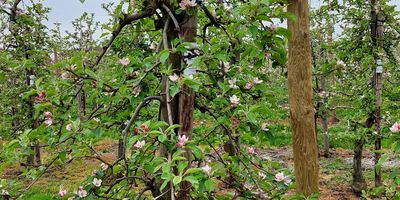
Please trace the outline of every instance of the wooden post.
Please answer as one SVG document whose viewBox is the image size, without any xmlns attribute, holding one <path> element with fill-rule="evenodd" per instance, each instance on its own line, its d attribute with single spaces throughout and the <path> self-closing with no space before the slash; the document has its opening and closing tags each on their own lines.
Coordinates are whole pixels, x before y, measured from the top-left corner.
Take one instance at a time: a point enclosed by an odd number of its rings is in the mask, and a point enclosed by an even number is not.
<svg viewBox="0 0 400 200">
<path fill-rule="evenodd" d="M 297 21 L 288 20 L 288 29 L 292 32 L 289 41 L 288 82 L 289 92 L 289 105 L 291 126 L 293 134 L 293 150 L 297 190 L 298 192 L 307 196 L 318 191 L 318 175 L 319 169 L 317 143 L 315 133 L 314 114 L 312 84 L 312 66 L 311 49 L 309 15 L 309 7 L 308 0 L 289 0 L 288 11 L 296 15 Z"/>
</svg>

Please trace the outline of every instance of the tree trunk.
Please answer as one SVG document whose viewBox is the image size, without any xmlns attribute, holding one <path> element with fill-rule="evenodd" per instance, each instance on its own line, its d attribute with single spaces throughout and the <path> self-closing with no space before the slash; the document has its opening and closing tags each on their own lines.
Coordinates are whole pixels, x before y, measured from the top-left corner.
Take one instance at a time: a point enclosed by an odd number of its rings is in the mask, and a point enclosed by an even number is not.
<svg viewBox="0 0 400 200">
<path fill-rule="evenodd" d="M 292 33 L 289 39 L 288 81 L 289 93 L 290 120 L 293 133 L 293 150 L 297 190 L 298 192 L 307 196 L 318 191 L 318 173 L 319 169 L 318 158 L 317 143 L 315 133 L 313 100 L 311 75 L 312 76 L 311 46 L 309 30 L 309 9 L 308 0 L 289 0 L 288 11 L 292 13 L 298 18 L 294 21 L 288 20 L 288 28 Z"/>
<path fill-rule="evenodd" d="M 364 142 L 365 142 L 364 139 L 357 139 L 355 142 L 354 154 L 353 161 L 353 177 L 352 188 L 355 193 L 360 194 L 361 194 L 362 190 L 365 190 L 367 186 L 366 183 L 366 182 L 363 176 L 362 161 L 362 154 Z"/>
<path fill-rule="evenodd" d="M 326 95 L 322 97 L 323 99 L 323 103 L 321 108 L 322 112 L 321 119 L 321 124 L 323 128 L 323 132 L 324 150 L 324 156 L 328 158 L 329 157 L 330 157 L 329 146 L 329 142 L 328 123 L 328 113 L 326 107 L 327 100 L 327 96 Z M 321 75 L 320 80 L 321 78 L 321 90 L 327 94 L 326 87 L 326 80 L 324 75 Z"/>
<path fill-rule="evenodd" d="M 184 135 L 191 140 L 192 138 L 193 118 L 195 95 L 194 91 L 189 87 L 184 84 L 181 88 L 181 93 L 179 97 L 179 123 L 181 126 L 179 130 L 179 135 Z M 184 42 L 196 42 L 197 26 L 197 14 L 193 14 L 189 16 L 186 14 L 183 20 L 184 23 L 181 26 L 181 34 L 183 38 Z M 187 181 L 183 181 L 180 185 L 180 190 L 178 193 L 178 198 L 176 199 L 183 200 L 190 200 L 190 192 L 191 184 Z M 192 152 L 188 149 L 186 149 L 185 156 L 190 165 L 191 162 Z"/>
<path fill-rule="evenodd" d="M 374 113 L 375 117 L 375 130 L 376 134 L 375 141 L 375 166 L 377 165 L 381 156 L 380 149 L 381 151 L 381 116 L 382 94 L 382 88 L 383 86 L 382 81 L 382 77 L 383 69 L 379 69 L 379 67 L 382 67 L 382 62 L 377 53 L 373 52 L 374 54 L 376 69 L 375 67 L 374 80 L 374 90 L 376 101 L 375 103 L 376 109 Z M 383 36 L 384 32 L 383 27 L 383 21 L 384 21 L 382 13 L 377 13 L 376 8 L 376 0 L 370 0 L 371 6 L 371 36 L 373 48 L 380 48 L 383 44 Z M 377 187 L 382 185 L 382 181 L 381 170 L 375 167 L 375 185 Z"/>
</svg>

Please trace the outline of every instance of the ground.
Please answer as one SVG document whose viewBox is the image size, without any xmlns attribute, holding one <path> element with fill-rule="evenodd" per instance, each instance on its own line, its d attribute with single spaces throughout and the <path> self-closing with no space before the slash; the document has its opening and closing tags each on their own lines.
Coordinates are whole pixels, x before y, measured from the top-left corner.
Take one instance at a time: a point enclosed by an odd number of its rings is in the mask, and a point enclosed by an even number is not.
<svg viewBox="0 0 400 200">
<path fill-rule="evenodd" d="M 351 187 L 352 158 L 353 154 L 351 150 L 339 148 L 332 151 L 332 157 L 328 158 L 320 157 L 320 199 L 325 200 L 352 200 L 361 199 L 352 192 Z M 53 194 L 57 193 L 61 185 L 70 190 L 78 187 L 80 182 L 86 178 L 94 170 L 100 168 L 101 161 L 90 159 L 77 160 L 63 167 L 52 167 L 35 185 L 24 199 L 51 199 L 51 197 L 39 196 L 44 193 Z M 266 159 L 270 159 L 281 162 L 286 168 L 293 169 L 293 160 L 291 147 L 277 147 L 276 148 L 260 149 L 256 149 L 260 156 Z M 96 150 L 102 153 L 101 157 L 110 162 L 115 160 L 117 145 L 117 141 L 108 140 L 104 140 L 97 145 Z M 369 186 L 373 186 L 373 154 L 366 150 L 364 153 L 363 165 L 366 169 L 365 174 Z M 4 171 L 0 176 L 1 179 L 14 178 L 21 173 L 21 167 L 15 165 Z M 389 160 L 383 167 L 384 173 L 387 169 L 399 166 L 400 162 L 392 156 Z M 295 192 L 290 190 L 289 195 Z"/>
</svg>

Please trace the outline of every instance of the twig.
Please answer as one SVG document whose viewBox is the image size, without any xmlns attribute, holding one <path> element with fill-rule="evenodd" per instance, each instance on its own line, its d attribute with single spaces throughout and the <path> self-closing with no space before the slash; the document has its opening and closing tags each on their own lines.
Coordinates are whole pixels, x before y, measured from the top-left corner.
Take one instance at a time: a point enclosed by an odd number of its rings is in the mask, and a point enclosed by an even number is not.
<svg viewBox="0 0 400 200">
<path fill-rule="evenodd" d="M 128 132 L 130 128 L 137 116 L 138 116 L 141 109 L 148 101 L 157 100 L 161 102 L 162 101 L 162 97 L 160 96 L 149 96 L 151 97 L 146 97 L 138 106 L 135 110 L 134 113 L 129 121 L 126 126 L 122 133 L 123 135 L 123 145 L 124 149 L 122 158 L 124 158 L 125 157 L 126 145 L 127 138 Z"/>
<path fill-rule="evenodd" d="M 150 188 L 148 187 L 146 187 L 142 189 L 138 194 L 138 196 L 136 196 L 135 200 L 139 200 L 140 198 L 144 193 L 145 192 L 148 190 L 150 190 Z"/>
<path fill-rule="evenodd" d="M 162 4 L 162 7 L 166 10 L 170 17 L 172 19 L 175 26 L 175 29 L 178 33 L 179 38 L 181 38 L 180 27 L 178 22 L 174 15 L 168 7 L 169 6 L 167 6 L 164 4 Z"/>
<path fill-rule="evenodd" d="M 158 196 L 153 199 L 156 200 L 160 198 L 165 195 L 165 194 L 169 192 L 170 189 L 167 190 Z"/>
<path fill-rule="evenodd" d="M 150 8 L 140 13 L 136 13 L 126 17 L 120 21 L 117 27 L 112 33 L 112 35 L 110 39 L 106 45 L 104 47 L 103 45 L 102 51 L 98 57 L 97 58 L 92 68 L 100 63 L 101 59 L 102 59 L 109 48 L 112 44 L 115 39 L 126 25 L 127 25 L 134 21 L 148 17 L 154 14 L 156 9 L 154 5 L 148 7 Z M 153 4 L 155 3 L 154 1 Z"/>
</svg>

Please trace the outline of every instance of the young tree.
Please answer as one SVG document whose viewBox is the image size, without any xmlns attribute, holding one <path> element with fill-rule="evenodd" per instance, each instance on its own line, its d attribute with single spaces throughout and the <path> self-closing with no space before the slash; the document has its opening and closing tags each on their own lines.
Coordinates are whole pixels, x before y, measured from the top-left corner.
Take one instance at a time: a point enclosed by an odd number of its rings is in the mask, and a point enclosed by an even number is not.
<svg viewBox="0 0 400 200">
<path fill-rule="evenodd" d="M 294 14 L 297 19 L 288 21 L 288 28 L 291 32 L 291 36 L 289 37 L 288 74 L 289 100 L 290 119 L 293 135 L 293 150 L 297 188 L 298 192 L 308 196 L 313 193 L 318 192 L 318 173 L 319 169 L 317 144 L 315 131 L 312 86 L 311 75 L 312 77 L 312 70 L 311 47 L 309 25 L 309 6 L 307 0 L 298 1 L 293 0 L 289 1 L 288 11 Z"/>
</svg>

